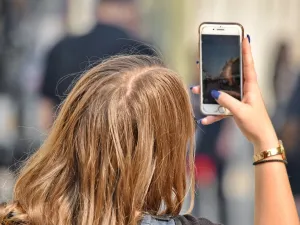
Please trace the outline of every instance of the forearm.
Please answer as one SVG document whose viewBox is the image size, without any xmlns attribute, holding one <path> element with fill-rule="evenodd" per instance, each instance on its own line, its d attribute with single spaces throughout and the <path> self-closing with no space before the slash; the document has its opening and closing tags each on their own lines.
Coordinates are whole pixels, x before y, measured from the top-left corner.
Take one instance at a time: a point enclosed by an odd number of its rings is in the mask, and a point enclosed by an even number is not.
<svg viewBox="0 0 300 225">
<path fill-rule="evenodd" d="M 279 162 L 272 162 L 268 163 L 260 164 L 255 166 L 255 225 L 298 225 L 299 223 L 298 215 L 290 186 L 287 173 L 286 168 L 284 164 Z M 277 140 L 271 142 L 273 146 L 268 147 L 270 148 L 275 147 L 278 145 Z M 256 146 L 255 149 L 256 153 L 260 151 L 261 147 Z M 282 156 L 274 156 L 273 159 L 282 159 Z"/>
</svg>

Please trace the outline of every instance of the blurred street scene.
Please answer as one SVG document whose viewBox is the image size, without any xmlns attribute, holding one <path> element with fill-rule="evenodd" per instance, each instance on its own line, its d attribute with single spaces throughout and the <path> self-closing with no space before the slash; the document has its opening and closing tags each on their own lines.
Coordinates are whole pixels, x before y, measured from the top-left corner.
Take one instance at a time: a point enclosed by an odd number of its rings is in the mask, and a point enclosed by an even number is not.
<svg viewBox="0 0 300 225">
<path fill-rule="evenodd" d="M 279 137 L 285 145 L 289 162 L 288 169 L 293 191 L 300 211 L 300 137 L 300 48 L 300 0 L 267 0 L 263 1 L 227 0 L 222 1 L 208 0 L 90 0 L 0 0 L 0 203 L 11 198 L 15 175 L 24 160 L 42 144 L 53 121 L 57 109 L 80 74 L 96 63 L 110 56 L 118 54 L 147 54 L 162 57 L 168 66 L 180 74 L 188 86 L 199 84 L 199 72 L 196 66 L 198 50 L 198 26 L 203 21 L 238 22 L 244 26 L 246 34 L 250 34 L 253 54 L 263 96 Z M 254 185 L 253 180 L 252 147 L 236 127 L 232 119 L 228 119 L 208 127 L 198 127 L 197 132 L 196 166 L 197 189 L 195 207 L 193 211 L 194 216 L 203 217 L 226 224 L 237 225 L 243 220 L 243 225 L 253 224 Z M 198 96 L 190 95 L 196 117 L 201 118 Z"/>
</svg>

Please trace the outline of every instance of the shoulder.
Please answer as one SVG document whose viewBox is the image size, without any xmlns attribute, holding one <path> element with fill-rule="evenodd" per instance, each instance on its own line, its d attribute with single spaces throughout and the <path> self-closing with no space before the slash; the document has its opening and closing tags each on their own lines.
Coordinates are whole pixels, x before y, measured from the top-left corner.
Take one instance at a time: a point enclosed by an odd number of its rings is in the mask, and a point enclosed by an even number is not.
<svg viewBox="0 0 300 225">
<path fill-rule="evenodd" d="M 179 216 L 175 217 L 161 216 L 154 216 L 146 215 L 143 219 L 141 223 L 141 225 L 222 225 L 220 224 L 216 224 L 204 218 L 196 218 L 190 215 Z"/>
<path fill-rule="evenodd" d="M 87 38 L 95 37 L 99 37 L 103 39 L 110 38 L 130 38 L 130 36 L 125 29 L 124 29 L 120 27 L 109 24 L 105 24 L 99 23 L 86 35 L 82 37 L 89 37 Z"/>
<path fill-rule="evenodd" d="M 194 217 L 191 215 L 185 215 L 183 216 L 179 216 L 175 218 L 174 219 L 176 223 L 174 224 L 179 225 L 222 225 L 220 224 L 212 223 L 212 222 L 204 218 L 198 218 Z"/>
<path fill-rule="evenodd" d="M 48 53 L 48 57 L 56 58 L 57 57 L 66 49 L 71 49 L 69 48 L 74 47 L 76 42 L 77 42 L 78 38 L 74 36 L 66 36 L 53 45 L 52 49 L 51 47 Z"/>
<path fill-rule="evenodd" d="M 125 54 L 131 54 L 146 55 L 157 56 L 157 52 L 153 45 L 147 41 L 143 40 L 120 27 L 108 24 L 103 24 L 99 23 L 99 25 L 98 23 L 92 32 L 91 32 L 89 37 L 98 37 L 97 40 L 100 38 L 111 41 L 115 41 L 114 42 L 115 45 L 119 45 L 121 49 L 120 53 Z"/>
</svg>

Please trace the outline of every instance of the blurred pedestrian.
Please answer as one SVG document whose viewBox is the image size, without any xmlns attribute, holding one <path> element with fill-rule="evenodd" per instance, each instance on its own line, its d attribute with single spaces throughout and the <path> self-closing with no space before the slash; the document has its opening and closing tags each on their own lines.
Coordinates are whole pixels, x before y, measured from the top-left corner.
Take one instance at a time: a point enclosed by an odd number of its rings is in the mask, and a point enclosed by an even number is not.
<svg viewBox="0 0 300 225">
<path fill-rule="evenodd" d="M 289 46 L 285 41 L 279 44 L 274 74 L 274 88 L 276 104 L 275 114 L 272 119 L 276 130 L 279 136 L 283 139 L 289 160 L 288 171 L 293 192 L 297 205 L 298 210 L 300 213 L 300 174 L 299 176 L 300 166 L 299 162 L 300 154 L 299 142 L 300 124 L 300 107 L 298 103 L 300 96 L 300 79 L 297 83 L 298 76 L 291 64 L 291 50 Z"/>
<path fill-rule="evenodd" d="M 196 178 L 196 197 L 195 206 L 193 210 L 193 215 L 199 217 L 200 217 L 205 215 L 212 220 L 226 221 L 224 195 L 222 189 L 222 180 L 225 162 L 223 156 L 218 153 L 217 146 L 218 140 L 222 131 L 222 127 L 225 121 L 221 121 L 208 126 L 197 125 L 196 130 L 196 154 L 195 158 Z M 198 95 L 191 94 L 191 99 L 194 115 L 197 118 L 203 118 L 204 116 L 200 110 L 200 100 Z M 199 83 L 200 74 L 198 66 L 192 81 L 192 87 Z"/>
<path fill-rule="evenodd" d="M 300 168 L 300 162 L 299 164 L 300 156 L 300 140 L 299 136 L 300 132 L 300 106 L 299 102 L 300 98 L 300 79 L 299 79 L 293 92 L 292 97 L 288 103 L 285 123 L 280 133 L 280 135 L 285 143 L 286 148 L 287 152 L 287 156 L 289 159 L 288 172 L 290 179 L 292 190 L 294 195 L 298 210 L 300 216 L 300 172 L 299 174 Z"/>
<path fill-rule="evenodd" d="M 275 113 L 272 119 L 275 127 L 276 131 L 279 132 L 284 124 L 286 119 L 288 103 L 292 95 L 292 93 L 296 86 L 297 82 L 297 73 L 295 69 L 293 69 L 291 61 L 291 49 L 287 43 L 288 42 L 281 42 L 278 46 L 278 50 L 274 70 L 274 79 L 273 77 L 274 92 L 276 107 Z"/>
<path fill-rule="evenodd" d="M 153 55 L 154 53 L 152 49 L 141 41 L 136 35 L 139 21 L 137 5 L 135 0 L 102 0 L 98 2 L 97 11 L 97 24 L 90 33 L 80 37 L 68 36 L 55 45 L 47 57 L 45 75 L 41 90 L 42 97 L 41 106 L 41 126 L 45 131 L 52 125 L 55 106 L 59 105 L 70 90 L 74 82 L 77 75 L 89 68 L 93 63 L 101 61 L 108 57 L 119 54 L 140 54 Z"/>
</svg>

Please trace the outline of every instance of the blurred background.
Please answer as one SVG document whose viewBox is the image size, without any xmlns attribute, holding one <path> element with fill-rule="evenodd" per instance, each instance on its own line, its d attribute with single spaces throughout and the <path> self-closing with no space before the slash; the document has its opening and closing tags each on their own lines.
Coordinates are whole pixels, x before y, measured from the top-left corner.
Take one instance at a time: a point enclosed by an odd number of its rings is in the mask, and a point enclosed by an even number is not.
<svg viewBox="0 0 300 225">
<path fill-rule="evenodd" d="M 285 144 L 289 161 L 288 170 L 294 194 L 300 209 L 300 166 L 300 137 L 300 84 L 299 80 L 300 68 L 300 0 L 254 0 L 250 1 L 232 0 L 171 0 L 135 0 L 13 0 L 0 0 L 0 202 L 10 200 L 16 170 L 21 162 L 37 149 L 43 141 L 52 122 L 57 108 L 64 96 L 72 78 L 71 74 L 78 74 L 100 59 L 125 51 L 122 46 L 135 46 L 134 52 L 143 54 L 161 54 L 168 65 L 182 76 L 187 86 L 199 84 L 199 74 L 196 67 L 199 24 L 204 21 L 237 22 L 244 26 L 246 34 L 250 34 L 253 54 L 260 84 L 266 104 L 279 136 Z M 197 131 L 197 154 L 196 158 L 197 180 L 196 202 L 193 214 L 226 224 L 253 224 L 254 185 L 253 180 L 252 151 L 251 146 L 240 133 L 232 121 L 229 119 L 209 127 L 199 127 Z M 199 102 L 196 96 L 190 95 L 197 117 L 201 117 L 199 110 Z M 147 49 L 148 44 L 157 49 L 156 53 Z"/>
</svg>

